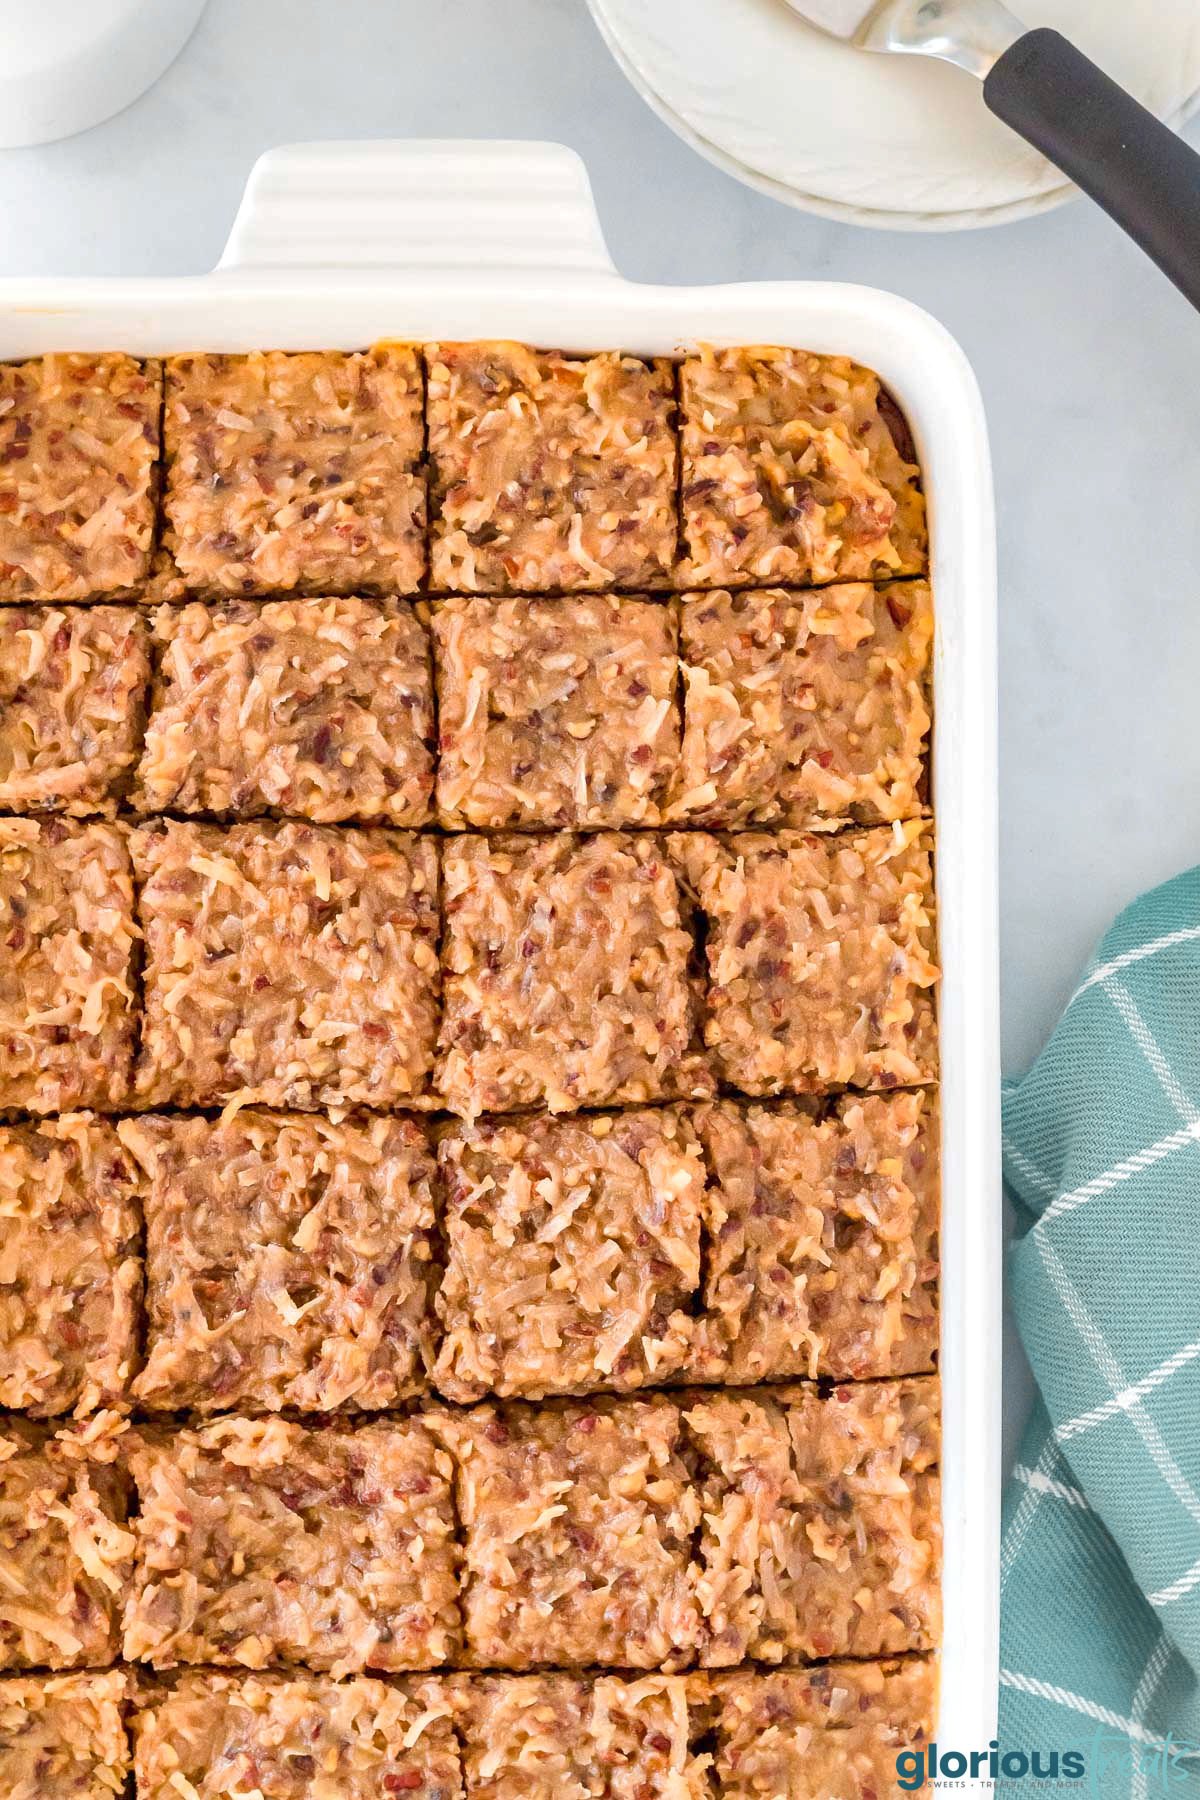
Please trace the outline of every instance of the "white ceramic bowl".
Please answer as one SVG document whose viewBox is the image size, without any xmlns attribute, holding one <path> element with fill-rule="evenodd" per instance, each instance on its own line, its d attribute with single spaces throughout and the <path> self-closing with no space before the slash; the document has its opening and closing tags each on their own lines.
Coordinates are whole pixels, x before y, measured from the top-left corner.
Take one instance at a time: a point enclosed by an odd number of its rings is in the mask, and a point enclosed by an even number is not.
<svg viewBox="0 0 1200 1800">
<path fill-rule="evenodd" d="M 123 110 L 152 85 L 181 51 L 204 9 L 207 0 L 0 0 L 0 147 L 9 148 L 47 142 L 81 132 Z"/>
<path fill-rule="evenodd" d="M 611 52 L 641 97 L 691 147 L 740 181 L 790 205 L 843 221 L 890 229 L 949 230 L 1007 222 L 1050 209 L 1077 193 L 1058 171 L 990 115 L 971 76 L 923 59 L 870 55 L 830 41 L 804 25 L 781 0 L 588 0 L 596 22 Z M 1194 112 L 1200 99 L 1200 10 L 1193 0 L 1155 0 L 1153 30 L 1142 28 L 1127 0 L 1049 0 L 1022 5 L 1017 7 L 1030 25 L 1053 25 L 1070 36 L 1158 115 L 1178 127 Z"/>
</svg>

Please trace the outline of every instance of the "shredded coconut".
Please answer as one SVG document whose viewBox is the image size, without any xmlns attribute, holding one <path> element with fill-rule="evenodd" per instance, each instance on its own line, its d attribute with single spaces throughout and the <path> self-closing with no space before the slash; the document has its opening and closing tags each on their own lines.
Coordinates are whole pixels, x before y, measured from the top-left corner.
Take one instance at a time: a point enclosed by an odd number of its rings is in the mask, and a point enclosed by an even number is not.
<svg viewBox="0 0 1200 1800">
<path fill-rule="evenodd" d="M 862 582 L 803 592 L 776 590 L 692 594 L 682 602 L 682 631 L 685 702 L 683 747 L 670 810 L 675 818 L 718 827 L 779 823 L 802 828 L 852 818 L 866 823 L 919 816 L 923 810 L 924 759 L 930 719 L 925 697 L 932 638 L 932 617 L 927 583 L 910 581 L 876 588 Z"/>
<path fill-rule="evenodd" d="M 500 1668 L 605 1664 L 641 1669 L 678 1668 L 691 1658 L 699 1626 L 689 1570 L 690 1539 L 699 1522 L 699 1498 L 681 1456 L 682 1432 L 678 1408 L 663 1399 L 501 1408 L 483 1407 L 464 1413 L 431 1416 L 431 1426 L 449 1446 L 456 1460 L 458 1507 L 464 1538 L 464 1627 L 469 1663 Z"/>
<path fill-rule="evenodd" d="M 131 609 L 96 606 L 63 608 L 0 608 L 0 807 L 19 813 L 63 812 L 75 815 L 115 812 L 136 760 L 149 667 L 145 622 Z"/>
<path fill-rule="evenodd" d="M 65 1112 L 84 1105 L 112 1111 L 127 1099 L 134 1036 L 132 962 L 136 938 L 131 871 L 125 835 L 117 824 L 0 818 L 0 1111 L 21 1108 L 38 1113 Z"/>
<path fill-rule="evenodd" d="M 451 1109 L 469 1116 L 542 1104 L 555 1111 L 706 1093 L 712 1084 L 697 1046 L 691 934 L 685 925 L 683 893 L 656 839 L 605 832 L 588 838 L 448 838 L 442 858 L 446 925 L 443 949 L 444 1005 L 438 1087 Z"/>
<path fill-rule="evenodd" d="M 932 1734 L 937 1688 L 937 1667 L 929 1658 L 915 1657 L 896 1662 L 832 1662 L 816 1669 L 692 1676 L 687 1681 L 692 1728 L 713 1743 L 713 1775 L 722 1800 L 763 1800 L 768 1797 L 896 1795 L 897 1753 L 920 1749 Z"/>
<path fill-rule="evenodd" d="M 634 1681 L 607 1675 L 588 1680 L 564 1674 L 456 1679 L 447 1682 L 464 1749 L 464 1771 L 471 1800 L 709 1800 L 705 1755 L 692 1751 L 685 1681 L 679 1676 L 650 1676 Z"/>
<path fill-rule="evenodd" d="M 750 1659 L 771 1663 L 845 1655 L 868 1657 L 931 1648 L 940 1631 L 939 1433 L 937 1378 L 919 1377 L 901 1382 L 840 1386 L 826 1396 L 813 1387 L 702 1394 L 685 1410 L 688 1435 L 701 1459 L 702 1530 L 696 1591 L 704 1622 L 701 1663 L 718 1668 Z"/>
<path fill-rule="evenodd" d="M 72 1410 L 82 1417 L 125 1399 L 133 1366 L 142 1268 L 138 1253 L 137 1172 L 110 1123 L 75 1114 L 33 1126 L 0 1126 L 0 1405 L 40 1418 Z"/>
<path fill-rule="evenodd" d="M 743 1384 L 790 1377 L 857 1379 L 918 1373 L 933 1368 L 938 1343 L 938 1119 L 934 1096 L 923 1091 L 843 1099 L 824 1115 L 799 1102 L 769 1106 L 726 1103 L 702 1110 L 696 1120 L 712 1179 L 706 1193 L 704 1309 L 697 1327 L 691 1370 L 697 1380 Z"/>
<path fill-rule="evenodd" d="M 482 829 L 654 825 L 661 819 L 666 784 L 678 760 L 680 724 L 675 698 L 677 633 L 674 610 L 660 601 L 580 597 L 563 599 L 451 600 L 435 609 L 433 623 L 438 663 L 440 745 L 437 804 L 446 826 Z"/>
<path fill-rule="evenodd" d="M 418 357 L 408 348 L 381 346 L 364 354 L 255 352 L 248 355 L 191 355 L 168 358 L 164 422 L 167 469 L 165 545 L 190 591 L 210 598 L 223 595 L 407 593 L 417 590 L 424 568 L 425 481 L 419 468 L 422 446 L 422 379 Z"/>
<path fill-rule="evenodd" d="M 722 1080 L 746 1094 L 769 1095 L 847 1085 L 878 1089 L 928 1081 L 936 1072 L 934 925 L 931 868 L 926 828 L 919 822 L 828 837 L 807 837 L 791 832 L 737 835 L 727 839 L 680 833 L 668 847 L 696 894 L 707 925 L 706 1040 Z"/>
<path fill-rule="evenodd" d="M 126 1479 L 114 1456 L 122 1422 L 101 1414 L 91 1429 L 67 1426 L 55 1433 L 12 1417 L 0 1432 L 0 1669 L 96 1667 L 116 1660 L 119 1597 L 128 1581 L 134 1539 L 126 1529 Z"/>
<path fill-rule="evenodd" d="M 484 1121 L 450 1130 L 439 1145 L 449 1260 L 436 1302 L 444 1333 L 437 1371 L 438 1386 L 455 1401 L 478 1399 L 488 1392 L 537 1398 L 546 1394 L 629 1389 L 667 1380 L 688 1361 L 695 1321 L 690 1312 L 700 1284 L 700 1231 L 704 1176 L 699 1144 L 682 1114 L 667 1109 L 596 1118 Z"/>
<path fill-rule="evenodd" d="M 673 372 L 670 363 L 605 353 L 582 360 L 501 342 L 427 345 L 429 450 L 431 459 L 432 583 L 441 592 L 487 592 L 660 587 L 667 585 L 675 555 L 676 448 L 672 430 Z"/>
<path fill-rule="evenodd" d="M 433 1668 L 450 1660 L 457 1644 L 458 1614 L 448 1458 L 420 1422 L 364 1425 L 352 1433 L 321 1426 L 230 1418 L 178 1434 L 146 1428 L 129 1459 L 140 1497 L 134 1584 L 124 1614 L 124 1656 L 165 1668 L 194 1661 L 259 1668 L 281 1660 L 340 1675 L 357 1671 Z"/>
<path fill-rule="evenodd" d="M 788 582 L 802 584 L 924 573 L 927 551 L 924 503 L 903 417 L 874 374 L 844 358 L 779 348 L 736 348 L 686 358 L 680 371 L 682 422 L 682 505 L 686 558 L 681 574 L 685 583 L 706 587 Z"/>
<path fill-rule="evenodd" d="M 101 354 L 53 354 L 32 362 L 0 364 L 0 603 L 91 601 L 134 589 L 150 573 L 162 374 L 158 362 L 139 363 L 123 353 Z"/>
<path fill-rule="evenodd" d="M 230 1800 L 230 1796 L 267 1796 L 275 1800 L 371 1800 L 413 1792 L 419 1800 L 463 1800 L 458 1749 L 448 1701 L 435 1693 L 433 1683 L 394 1684 L 359 1676 L 340 1681 L 300 1674 L 232 1676 L 184 1673 L 172 1685 L 147 1688 L 132 1722 L 138 1800 L 172 1800 L 190 1792 L 199 1800 Z"/>
<path fill-rule="evenodd" d="M 433 782 L 433 700 L 427 641 L 411 606 L 403 602 L 343 598 L 160 608 L 154 617 L 159 669 L 134 799 L 140 810 L 227 814 L 243 818 L 273 811 L 325 822 L 363 821 L 409 826 L 426 823 Z"/>
<path fill-rule="evenodd" d="M 123 1669 L 101 1673 L 0 1679 L 0 1790 L 7 1800 L 116 1800 L 125 1792 L 131 1760 L 122 1714 L 128 1697 L 129 1678 Z"/>
<path fill-rule="evenodd" d="M 231 826 L 163 822 L 134 831 L 131 845 L 140 883 L 139 907 L 146 935 L 145 1016 L 137 1090 L 144 1103 L 208 1105 L 235 1098 L 306 1108 L 355 1101 L 380 1107 L 420 1096 L 431 1061 L 437 1013 L 437 856 L 431 839 L 382 830 L 345 830 L 297 824 Z"/>
<path fill-rule="evenodd" d="M 122 1120 L 119 1134 L 146 1173 L 147 1348 L 145 1365 L 133 1388 L 139 1403 L 152 1410 L 224 1411 L 244 1406 L 317 1412 L 387 1409 L 421 1388 L 433 1356 L 433 1160 L 420 1129 L 407 1120 L 376 1118 L 336 1124 L 320 1117 L 273 1115 L 247 1108 L 227 1122 L 167 1117 Z"/>
</svg>

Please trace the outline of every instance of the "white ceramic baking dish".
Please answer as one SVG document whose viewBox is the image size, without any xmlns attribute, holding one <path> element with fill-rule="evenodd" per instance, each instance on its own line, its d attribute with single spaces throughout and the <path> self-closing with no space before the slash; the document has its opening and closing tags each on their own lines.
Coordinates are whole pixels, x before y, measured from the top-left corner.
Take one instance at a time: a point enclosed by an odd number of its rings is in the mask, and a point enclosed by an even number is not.
<svg viewBox="0 0 1200 1800">
<path fill-rule="evenodd" d="M 696 342 L 785 344 L 848 354 L 879 371 L 908 415 L 918 446 L 930 502 L 936 619 L 934 780 L 942 963 L 941 1032 L 944 1187 L 942 1364 L 944 1388 L 945 1627 L 938 1740 L 943 1749 L 986 1747 L 996 1723 L 1000 1365 L 1000 1240 L 996 866 L 996 715 L 994 518 L 985 423 L 976 383 L 961 349 L 929 315 L 885 292 L 816 281 L 703 287 L 640 286 L 621 279 L 608 257 L 584 168 L 574 153 L 553 144 L 383 141 L 287 147 L 265 155 L 253 170 L 221 264 L 211 275 L 189 279 L 17 280 L 0 281 L 0 360 L 60 349 L 123 348 L 140 355 L 194 349 L 357 347 L 378 339 L 507 337 L 582 351 L 611 347 L 667 355 Z"/>
</svg>

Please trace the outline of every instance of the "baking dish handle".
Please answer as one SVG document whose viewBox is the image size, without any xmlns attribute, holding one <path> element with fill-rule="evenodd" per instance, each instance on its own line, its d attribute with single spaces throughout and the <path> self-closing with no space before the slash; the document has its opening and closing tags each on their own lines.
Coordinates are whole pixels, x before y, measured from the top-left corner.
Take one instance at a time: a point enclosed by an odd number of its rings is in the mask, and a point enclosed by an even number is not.
<svg viewBox="0 0 1200 1800">
<path fill-rule="evenodd" d="M 583 161 L 566 146 L 541 142 L 448 140 L 301 143 L 267 151 L 253 167 L 217 272 L 243 274 L 349 271 L 521 274 L 615 278 Z"/>
</svg>

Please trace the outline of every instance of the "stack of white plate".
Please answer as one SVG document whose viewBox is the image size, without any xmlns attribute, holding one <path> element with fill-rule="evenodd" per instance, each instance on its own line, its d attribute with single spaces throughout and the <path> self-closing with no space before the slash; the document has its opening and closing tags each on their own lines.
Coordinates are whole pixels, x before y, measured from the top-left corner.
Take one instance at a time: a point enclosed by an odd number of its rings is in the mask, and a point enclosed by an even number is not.
<svg viewBox="0 0 1200 1800">
<path fill-rule="evenodd" d="M 952 229 L 1003 222 L 1050 209 L 1075 191 L 1053 167 L 993 118 L 982 102 L 978 82 L 957 69 L 916 58 L 870 55 L 828 40 L 802 22 L 784 0 L 589 0 L 593 15 L 613 54 L 643 99 L 689 144 L 729 174 L 785 202 L 837 219 L 895 229 Z M 1058 0 L 1024 6 L 1013 0 L 1027 25 L 1052 25 L 1069 36 L 1159 116 L 1179 126 L 1200 102 L 1200 7 L 1195 0 Z"/>
</svg>

